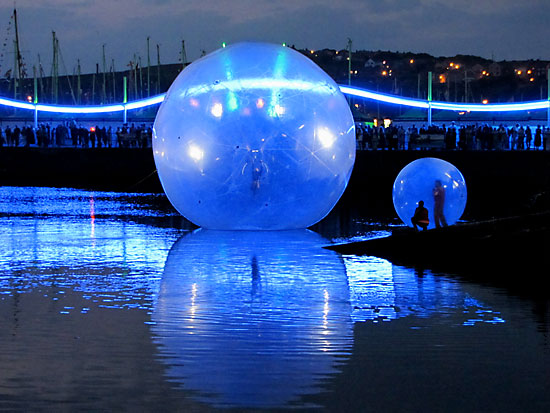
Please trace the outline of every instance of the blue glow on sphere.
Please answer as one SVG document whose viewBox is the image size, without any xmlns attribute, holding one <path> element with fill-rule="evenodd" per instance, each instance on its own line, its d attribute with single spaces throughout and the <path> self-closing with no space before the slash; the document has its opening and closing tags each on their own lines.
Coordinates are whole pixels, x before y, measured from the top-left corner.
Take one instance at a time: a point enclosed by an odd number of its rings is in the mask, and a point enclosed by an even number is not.
<svg viewBox="0 0 550 413">
<path fill-rule="evenodd" d="M 434 211 L 435 201 L 434 194 L 444 192 L 443 214 L 447 224 L 452 226 L 461 217 L 464 211 L 467 199 L 466 184 L 464 178 L 458 169 L 450 163 L 437 158 L 421 158 L 410 163 L 401 170 L 396 179 L 393 186 L 393 201 L 395 209 L 398 215 L 405 224 L 412 227 L 411 219 L 420 200 L 424 201 L 424 205 L 429 211 L 429 228 L 436 228 Z M 436 181 L 440 181 L 442 189 L 436 189 Z"/>
<path fill-rule="evenodd" d="M 180 213 L 195 224 L 210 229 L 268 230 L 305 228 L 318 222 L 330 212 L 346 188 L 355 160 L 355 138 L 354 121 L 346 99 L 334 81 L 309 59 L 291 48 L 266 43 L 239 43 L 218 50 L 189 65 L 176 79 L 168 91 L 155 120 L 153 135 L 153 150 L 159 176 L 167 197 Z"/>
</svg>

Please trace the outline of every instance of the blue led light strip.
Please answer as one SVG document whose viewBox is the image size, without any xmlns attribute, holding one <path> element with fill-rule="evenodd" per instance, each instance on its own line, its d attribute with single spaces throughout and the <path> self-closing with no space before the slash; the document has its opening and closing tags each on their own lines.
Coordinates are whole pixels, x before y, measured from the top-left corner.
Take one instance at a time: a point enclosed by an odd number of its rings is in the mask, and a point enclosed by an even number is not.
<svg viewBox="0 0 550 413">
<path fill-rule="evenodd" d="M 120 112 L 126 110 L 134 110 L 161 103 L 165 99 L 165 94 L 161 94 L 156 96 L 123 104 L 123 103 L 108 105 L 84 106 L 67 106 L 40 104 L 36 104 L 4 98 L 0 98 L 0 105 L 22 109 L 33 110 L 43 112 L 73 114 L 88 114 L 109 113 Z"/>
<path fill-rule="evenodd" d="M 546 109 L 550 110 L 550 100 L 545 100 L 508 104 L 477 104 L 455 103 L 436 101 L 429 102 L 424 100 L 407 98 L 375 92 L 355 87 L 338 85 L 342 93 L 355 97 L 377 101 L 385 103 L 425 109 L 432 109 L 465 112 L 495 112 L 528 111 Z M 166 94 L 161 94 L 149 98 L 126 103 L 92 106 L 67 106 L 40 104 L 36 104 L 4 98 L 0 98 L 0 105 L 17 108 L 42 112 L 74 114 L 91 114 L 121 112 L 127 110 L 133 110 L 159 104 L 164 100 Z M 271 88 L 265 79 L 259 79 L 260 84 L 267 89 Z"/>
<path fill-rule="evenodd" d="M 348 86 L 339 85 L 341 91 L 345 94 L 357 97 L 369 99 L 392 104 L 428 109 L 431 105 L 431 109 L 447 110 L 451 111 L 490 112 L 528 111 L 530 110 L 549 109 L 549 100 L 544 100 L 518 103 L 516 104 L 478 104 L 454 103 L 435 101 L 430 102 L 422 100 L 408 98 L 404 98 L 393 95 L 388 95 Z"/>
</svg>

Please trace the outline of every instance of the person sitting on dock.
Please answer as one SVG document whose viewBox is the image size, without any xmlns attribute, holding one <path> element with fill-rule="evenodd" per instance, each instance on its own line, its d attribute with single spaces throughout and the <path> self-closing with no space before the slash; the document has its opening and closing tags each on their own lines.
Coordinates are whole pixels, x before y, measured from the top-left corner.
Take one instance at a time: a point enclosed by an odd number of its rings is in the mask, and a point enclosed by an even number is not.
<svg viewBox="0 0 550 413">
<path fill-rule="evenodd" d="M 428 211 L 424 206 L 424 201 L 420 200 L 418 203 L 418 207 L 416 208 L 415 213 L 411 220 L 415 230 L 418 231 L 418 226 L 425 230 L 426 230 L 429 224 L 429 215 Z"/>
</svg>

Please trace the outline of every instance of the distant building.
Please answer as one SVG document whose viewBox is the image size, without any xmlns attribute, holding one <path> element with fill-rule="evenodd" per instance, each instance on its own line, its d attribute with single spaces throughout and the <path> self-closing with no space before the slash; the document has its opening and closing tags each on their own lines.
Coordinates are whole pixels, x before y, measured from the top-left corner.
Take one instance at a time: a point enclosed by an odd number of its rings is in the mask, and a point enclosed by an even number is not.
<svg viewBox="0 0 550 413">
<path fill-rule="evenodd" d="M 365 62 L 364 67 L 367 68 L 373 68 L 381 65 L 381 63 L 376 63 L 373 59 L 370 58 Z"/>
</svg>

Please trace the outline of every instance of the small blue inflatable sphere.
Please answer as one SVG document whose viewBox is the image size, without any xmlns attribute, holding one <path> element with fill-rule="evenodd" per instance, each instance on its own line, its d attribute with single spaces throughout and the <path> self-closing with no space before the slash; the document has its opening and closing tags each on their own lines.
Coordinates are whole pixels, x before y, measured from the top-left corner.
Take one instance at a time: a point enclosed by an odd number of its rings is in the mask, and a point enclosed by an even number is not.
<svg viewBox="0 0 550 413">
<path fill-rule="evenodd" d="M 355 159 L 355 137 L 354 122 L 347 101 L 333 80 L 309 59 L 291 48 L 265 43 L 239 43 L 209 54 L 185 68 L 171 86 L 155 120 L 153 135 L 153 151 L 159 177 L 168 198 L 180 213 L 195 224 L 210 229 L 268 230 L 305 228 L 319 221 L 329 213 L 345 190 Z"/>
<path fill-rule="evenodd" d="M 420 202 L 423 201 L 424 206 L 428 211 L 429 224 L 426 228 L 433 228 L 441 226 L 453 225 L 463 214 L 467 198 L 466 184 L 464 178 L 458 169 L 450 163 L 436 158 L 424 158 L 413 161 L 400 171 L 393 186 L 393 202 L 397 214 L 406 225 L 413 227 L 412 219 Z M 422 217 L 422 213 L 416 216 Z M 422 225 L 418 225 L 419 230 Z"/>
</svg>

